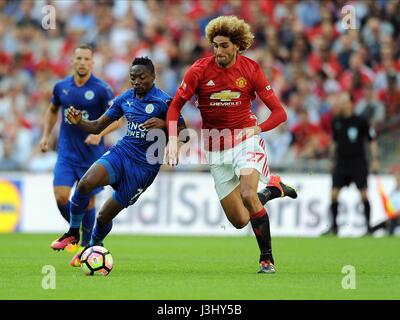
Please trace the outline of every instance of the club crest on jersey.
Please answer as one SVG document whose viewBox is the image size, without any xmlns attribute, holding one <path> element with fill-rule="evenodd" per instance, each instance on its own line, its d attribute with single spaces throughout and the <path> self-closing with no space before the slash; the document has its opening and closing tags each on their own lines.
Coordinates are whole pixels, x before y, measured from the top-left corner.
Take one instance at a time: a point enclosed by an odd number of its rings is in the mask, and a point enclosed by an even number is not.
<svg viewBox="0 0 400 320">
<path fill-rule="evenodd" d="M 225 90 L 218 92 L 214 93 L 213 92 L 209 99 L 216 99 L 222 101 L 231 101 L 232 99 L 236 99 L 240 97 L 241 93 L 240 92 L 236 92 L 229 90 Z"/>
<path fill-rule="evenodd" d="M 84 96 L 86 100 L 91 100 L 93 99 L 95 95 L 93 91 L 91 90 L 89 90 L 85 92 Z"/>
<path fill-rule="evenodd" d="M 240 88 L 244 88 L 247 84 L 247 79 L 243 77 L 238 77 L 240 78 L 236 79 L 236 86 Z"/>
<path fill-rule="evenodd" d="M 154 105 L 152 104 L 147 104 L 145 108 L 146 113 L 150 114 L 151 113 L 154 111 Z"/>
<path fill-rule="evenodd" d="M 358 135 L 358 129 L 355 127 L 349 127 L 347 131 L 347 134 L 350 141 L 353 142 L 357 139 Z"/>
</svg>

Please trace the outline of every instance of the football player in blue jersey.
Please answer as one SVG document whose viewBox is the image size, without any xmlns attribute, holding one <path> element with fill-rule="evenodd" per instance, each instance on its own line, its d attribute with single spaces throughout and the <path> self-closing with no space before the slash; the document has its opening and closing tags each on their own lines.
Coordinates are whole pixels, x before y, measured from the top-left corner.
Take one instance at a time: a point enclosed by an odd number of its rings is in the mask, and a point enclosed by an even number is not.
<svg viewBox="0 0 400 320">
<path fill-rule="evenodd" d="M 105 151 L 103 136 L 118 127 L 118 122 L 96 135 L 89 134 L 73 125 L 67 118 L 67 110 L 72 105 L 79 109 L 84 119 L 91 120 L 96 119 L 102 115 L 111 103 L 114 97 L 112 90 L 109 85 L 92 74 L 93 60 L 93 50 L 91 46 L 82 43 L 74 49 L 72 60 L 73 74 L 57 82 L 53 90 L 53 94 L 50 105 L 45 114 L 43 135 L 40 144 L 41 151 L 45 152 L 49 150 L 51 132 L 57 121 L 59 111 L 61 108 L 62 118 L 58 143 L 58 157 L 54 171 L 53 187 L 57 205 L 62 215 L 69 224 L 70 220 L 70 203 L 69 199 L 72 188 L 75 182 L 80 180 L 88 169 Z M 88 246 L 95 220 L 95 195 L 103 189 L 97 188 L 90 193 L 90 200 L 84 209 L 84 214 L 82 224 L 82 246 Z"/>
<path fill-rule="evenodd" d="M 134 60 L 130 69 L 130 76 L 132 88 L 126 91 L 114 100 L 112 105 L 98 120 L 85 120 L 82 112 L 71 106 L 68 110 L 67 117 L 70 122 L 86 132 L 97 134 L 124 115 L 128 123 L 127 133 L 120 141 L 91 166 L 79 182 L 71 201 L 71 221 L 69 231 L 52 243 L 52 249 L 62 249 L 71 243 L 79 242 L 79 227 L 84 216 L 85 209 L 88 205 L 91 193 L 98 188 L 110 184 L 114 190 L 113 194 L 104 204 L 99 212 L 90 242 L 90 246 L 102 244 L 103 240 L 112 228 L 112 219 L 123 209 L 135 203 L 141 194 L 151 185 L 159 171 L 164 155 L 148 152 L 154 143 L 149 137 L 154 129 L 162 129 L 166 134 L 166 115 L 171 97 L 154 85 L 155 71 L 152 61 L 145 56 Z M 182 116 L 179 120 L 179 129 L 185 128 Z M 77 264 L 79 264 L 80 252 L 75 255 Z M 165 144 L 158 149 L 163 153 Z"/>
</svg>

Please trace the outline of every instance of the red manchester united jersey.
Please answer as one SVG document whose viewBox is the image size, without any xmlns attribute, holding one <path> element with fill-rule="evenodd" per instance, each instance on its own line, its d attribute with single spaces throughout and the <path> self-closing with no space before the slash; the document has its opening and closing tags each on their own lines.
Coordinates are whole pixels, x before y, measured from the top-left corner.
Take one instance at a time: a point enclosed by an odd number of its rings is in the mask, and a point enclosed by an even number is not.
<svg viewBox="0 0 400 320">
<path fill-rule="evenodd" d="M 200 111 L 203 122 L 203 129 L 219 129 L 217 130 L 230 129 L 233 134 L 235 129 L 240 129 L 255 126 L 257 123 L 257 118 L 251 111 L 251 103 L 255 98 L 255 93 L 266 92 L 272 94 L 272 89 L 259 64 L 252 60 L 241 55 L 237 55 L 237 59 L 234 65 L 228 68 L 223 68 L 216 63 L 214 55 L 209 57 L 197 60 L 187 71 L 177 93 L 184 99 L 189 100 L 195 93 L 196 97 L 196 103 Z"/>
</svg>

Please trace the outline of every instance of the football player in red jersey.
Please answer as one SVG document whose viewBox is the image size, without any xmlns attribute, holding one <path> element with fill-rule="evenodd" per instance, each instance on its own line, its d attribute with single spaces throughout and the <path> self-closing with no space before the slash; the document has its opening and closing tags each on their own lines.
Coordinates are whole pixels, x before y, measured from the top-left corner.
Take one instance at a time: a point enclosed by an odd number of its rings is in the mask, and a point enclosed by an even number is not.
<svg viewBox="0 0 400 320">
<path fill-rule="evenodd" d="M 202 132 L 207 158 L 220 202 L 229 221 L 237 228 L 244 228 L 250 221 L 260 249 L 260 273 L 275 273 L 272 251 L 269 219 L 264 204 L 274 198 L 286 196 L 296 198 L 297 194 L 294 189 L 282 183 L 278 176 L 270 176 L 263 142 L 258 133 L 273 129 L 287 119 L 286 112 L 275 95 L 259 64 L 240 54 L 251 46 L 254 37 L 248 24 L 234 16 L 221 16 L 210 21 L 206 28 L 206 38 L 214 48 L 214 56 L 199 59 L 188 69 L 167 113 L 167 121 L 169 140 L 165 154 L 165 162 L 170 165 L 176 165 L 178 161 L 177 121 L 182 107 L 195 93 L 203 122 Z M 257 118 L 251 111 L 251 102 L 257 95 L 272 112 L 265 122 L 257 125 Z M 257 194 L 259 179 L 268 185 Z"/>
</svg>

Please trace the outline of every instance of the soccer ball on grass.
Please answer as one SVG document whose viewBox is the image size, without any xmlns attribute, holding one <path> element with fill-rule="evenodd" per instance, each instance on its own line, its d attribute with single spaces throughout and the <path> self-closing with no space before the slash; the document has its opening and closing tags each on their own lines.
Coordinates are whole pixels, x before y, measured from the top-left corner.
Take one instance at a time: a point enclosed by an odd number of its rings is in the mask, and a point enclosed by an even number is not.
<svg viewBox="0 0 400 320">
<path fill-rule="evenodd" d="M 109 251 L 105 248 L 101 246 L 92 246 L 83 251 L 80 259 L 81 261 L 81 267 L 83 271 L 86 275 L 100 275 L 107 276 L 111 271 L 113 267 L 113 259 Z"/>
</svg>

